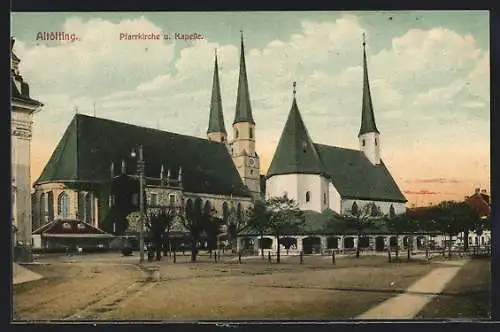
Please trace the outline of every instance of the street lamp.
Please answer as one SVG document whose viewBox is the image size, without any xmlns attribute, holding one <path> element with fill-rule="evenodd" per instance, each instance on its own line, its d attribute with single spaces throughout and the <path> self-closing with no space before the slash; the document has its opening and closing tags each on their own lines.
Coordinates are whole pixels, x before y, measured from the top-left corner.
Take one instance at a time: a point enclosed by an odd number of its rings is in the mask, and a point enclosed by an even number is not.
<svg viewBox="0 0 500 332">
<path fill-rule="evenodd" d="M 139 218 L 140 230 L 139 234 L 140 258 L 140 263 L 144 263 L 144 202 L 143 198 L 144 184 L 144 177 L 145 163 L 143 159 L 143 150 L 142 145 L 139 145 L 138 148 L 137 171 L 139 176 Z M 132 158 L 136 158 L 136 153 L 133 149 L 131 153 Z"/>
</svg>

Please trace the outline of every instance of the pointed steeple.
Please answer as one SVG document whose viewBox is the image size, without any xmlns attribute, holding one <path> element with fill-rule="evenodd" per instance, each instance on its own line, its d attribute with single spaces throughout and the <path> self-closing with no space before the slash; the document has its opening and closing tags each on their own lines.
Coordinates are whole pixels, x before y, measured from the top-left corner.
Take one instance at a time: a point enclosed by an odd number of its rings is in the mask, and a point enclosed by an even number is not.
<svg viewBox="0 0 500 332">
<path fill-rule="evenodd" d="M 215 49 L 215 60 L 213 80 L 211 99 L 210 111 L 209 120 L 209 124 L 207 134 L 212 133 L 222 133 L 227 134 L 226 131 L 224 121 L 222 104 L 220 87 L 219 76 L 218 61 L 217 56 L 217 52 Z"/>
<path fill-rule="evenodd" d="M 362 108 L 362 114 L 361 125 L 358 137 L 361 135 L 372 132 L 379 133 L 379 132 L 376 126 L 373 108 L 370 90 L 369 83 L 367 64 L 366 53 L 366 44 L 365 35 L 363 32 L 363 85 Z"/>
<path fill-rule="evenodd" d="M 320 159 L 313 142 L 310 137 L 300 114 L 296 100 L 296 84 L 294 81 L 293 86 L 293 99 L 291 108 L 284 128 L 269 168 L 267 175 L 268 178 L 274 175 L 283 174 L 319 174 L 323 173 L 323 168 Z"/>
<path fill-rule="evenodd" d="M 246 69 L 245 57 L 243 37 L 243 31 L 239 31 L 241 32 L 241 43 L 240 64 L 239 77 L 237 95 L 236 107 L 235 118 L 233 124 L 240 122 L 247 122 L 255 124 L 253 119 L 250 101 L 249 90 Z"/>
</svg>

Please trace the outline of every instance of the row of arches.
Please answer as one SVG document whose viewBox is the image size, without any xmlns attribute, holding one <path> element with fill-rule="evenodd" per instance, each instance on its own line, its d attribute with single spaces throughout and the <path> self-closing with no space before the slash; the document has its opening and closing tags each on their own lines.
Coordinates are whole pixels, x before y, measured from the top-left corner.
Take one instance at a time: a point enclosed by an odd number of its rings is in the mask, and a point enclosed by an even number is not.
<svg viewBox="0 0 500 332">
<path fill-rule="evenodd" d="M 353 236 L 343 237 L 343 247 L 341 248 L 342 242 L 340 237 L 336 236 L 331 236 L 326 238 L 326 249 L 355 249 L 355 237 Z M 370 239 L 370 237 L 360 237 L 358 240 L 358 248 L 368 248 L 374 246 L 376 251 L 384 251 L 386 248 L 386 237 L 382 236 L 378 236 L 374 238 L 374 244 Z M 321 237 L 310 236 L 301 240 L 303 253 L 308 254 L 318 252 L 322 249 Z M 298 248 L 298 240 L 293 237 L 284 237 L 279 239 L 279 244 L 286 250 Z M 271 249 L 273 245 L 273 239 L 266 237 L 265 238 L 257 240 L 258 248 L 261 249 Z M 424 248 L 424 236 L 419 236 L 416 238 L 417 242 L 417 249 L 421 249 Z M 389 239 L 389 244 L 392 248 L 398 245 L 398 241 L 396 236 L 391 236 Z M 406 235 L 403 239 L 403 246 L 406 247 L 410 244 L 410 237 Z M 248 248 L 251 243 L 248 240 L 243 242 L 244 247 Z"/>
</svg>

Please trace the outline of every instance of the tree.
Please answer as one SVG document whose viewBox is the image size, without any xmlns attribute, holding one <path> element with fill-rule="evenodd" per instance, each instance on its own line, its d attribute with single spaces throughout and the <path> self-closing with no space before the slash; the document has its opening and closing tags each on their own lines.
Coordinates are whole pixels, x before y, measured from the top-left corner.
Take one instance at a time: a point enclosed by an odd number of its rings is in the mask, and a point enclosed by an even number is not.
<svg viewBox="0 0 500 332">
<path fill-rule="evenodd" d="M 244 213 L 240 203 L 235 210 L 233 205 L 227 216 L 227 232 L 233 253 L 236 248 L 237 237 L 239 233 L 246 225 L 246 219 L 247 214 Z"/>
<path fill-rule="evenodd" d="M 207 237 L 207 243 L 208 249 L 211 256 L 212 250 L 216 250 L 219 235 L 222 233 L 223 219 L 215 216 L 216 212 L 213 208 L 211 211 L 207 212 L 210 215 L 204 221 L 203 229 Z"/>
<path fill-rule="evenodd" d="M 178 217 L 180 211 L 173 206 L 159 206 L 155 207 L 151 207 L 148 209 L 148 213 L 145 224 L 149 230 L 151 234 L 151 238 L 155 249 L 156 255 L 156 260 L 161 260 L 161 254 L 163 247 L 163 245 L 168 239 L 170 228 L 171 228 L 176 217 Z"/>
<path fill-rule="evenodd" d="M 449 236 L 448 255 L 451 259 L 452 254 L 451 248 L 452 238 L 459 233 L 470 226 L 466 225 L 471 222 L 469 219 L 470 208 L 464 203 L 460 203 L 453 201 L 444 201 L 438 204 L 438 210 L 437 225 L 438 229 Z"/>
<path fill-rule="evenodd" d="M 281 197 L 275 197 L 271 198 L 265 202 L 266 209 L 269 215 L 269 228 L 276 238 L 277 244 L 277 263 L 280 263 L 280 236 L 286 233 L 292 233 L 297 231 L 301 225 L 306 221 L 303 212 L 298 207 L 294 200 L 289 199 L 285 196 Z"/>
<path fill-rule="evenodd" d="M 406 212 L 407 217 L 413 221 L 416 225 L 417 230 L 423 235 L 428 235 L 431 233 L 435 233 L 440 231 L 438 226 L 439 208 L 438 206 L 432 206 L 428 207 L 423 207 L 410 210 Z M 426 257 L 429 258 L 429 243 L 428 238 L 425 241 L 425 245 Z"/>
<path fill-rule="evenodd" d="M 410 260 L 413 247 L 414 237 L 415 233 L 421 231 L 421 223 L 416 219 L 412 217 L 412 215 L 407 212 L 401 214 L 389 216 L 386 220 L 389 231 L 395 234 L 397 239 L 398 239 L 396 247 L 396 258 L 400 257 L 399 256 L 399 236 L 402 234 L 407 234 L 407 259 Z"/>
<path fill-rule="evenodd" d="M 207 224 L 210 220 L 212 216 L 213 210 L 211 209 L 202 209 L 201 203 L 202 205 L 201 199 L 197 198 L 193 204 L 192 200 L 188 198 L 185 208 L 185 214 L 181 221 L 183 225 L 189 233 L 191 240 L 191 261 L 196 262 L 198 251 L 198 244 L 200 240 L 202 231 L 204 230 L 204 224 Z"/>
<path fill-rule="evenodd" d="M 359 258 L 360 254 L 359 245 L 359 240 L 363 233 L 368 229 L 374 225 L 375 219 L 382 216 L 380 210 L 374 202 L 367 203 L 361 208 L 354 202 L 350 210 L 347 210 L 344 216 L 344 218 L 348 225 L 348 227 L 351 227 L 355 229 L 357 234 L 358 240 L 356 247 L 356 258 Z"/>
<path fill-rule="evenodd" d="M 270 213 L 268 210 L 265 201 L 257 200 L 252 207 L 247 210 L 247 221 L 248 219 L 247 227 L 251 228 L 255 230 L 259 233 L 261 246 L 261 255 L 264 259 L 264 255 L 263 242 L 264 232 L 269 229 L 269 223 Z"/>
</svg>

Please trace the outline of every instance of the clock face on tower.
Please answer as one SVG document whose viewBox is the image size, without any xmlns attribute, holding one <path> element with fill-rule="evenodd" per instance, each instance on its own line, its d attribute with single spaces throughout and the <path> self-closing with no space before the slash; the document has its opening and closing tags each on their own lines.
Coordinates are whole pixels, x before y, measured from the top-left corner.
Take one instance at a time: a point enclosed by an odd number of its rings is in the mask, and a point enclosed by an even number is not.
<svg viewBox="0 0 500 332">
<path fill-rule="evenodd" d="M 248 165 L 252 167 L 254 167 L 256 162 L 255 163 L 255 158 L 251 157 L 248 159 Z"/>
</svg>

